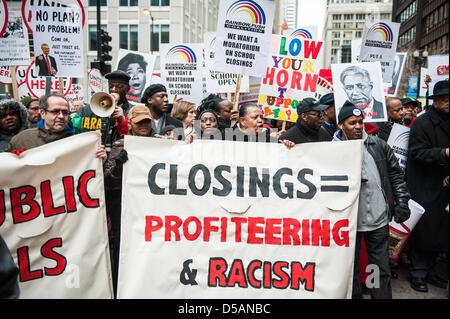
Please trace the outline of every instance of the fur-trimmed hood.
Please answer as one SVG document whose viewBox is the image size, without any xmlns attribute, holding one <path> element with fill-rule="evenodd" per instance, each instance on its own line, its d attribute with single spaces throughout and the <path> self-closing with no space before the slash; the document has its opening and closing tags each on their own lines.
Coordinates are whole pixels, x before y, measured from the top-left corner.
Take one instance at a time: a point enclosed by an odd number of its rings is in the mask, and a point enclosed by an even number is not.
<svg viewBox="0 0 450 319">
<path fill-rule="evenodd" d="M 10 133 L 3 131 L 0 127 L 0 152 L 6 147 L 13 136 L 26 129 L 28 124 L 27 116 L 28 112 L 24 105 L 22 103 L 12 99 L 5 99 L 0 101 L 0 114 L 9 109 L 18 110 L 20 117 L 21 125 L 18 131 L 14 133 Z"/>
</svg>

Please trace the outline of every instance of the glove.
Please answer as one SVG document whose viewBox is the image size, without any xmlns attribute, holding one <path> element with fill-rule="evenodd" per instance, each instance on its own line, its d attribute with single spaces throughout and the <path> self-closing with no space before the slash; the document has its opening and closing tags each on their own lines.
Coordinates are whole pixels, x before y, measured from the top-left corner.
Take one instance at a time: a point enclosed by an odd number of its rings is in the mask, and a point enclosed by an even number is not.
<svg viewBox="0 0 450 319">
<path fill-rule="evenodd" d="M 410 211 L 408 206 L 404 204 L 397 204 L 394 209 L 394 221 L 399 224 L 405 222 L 410 216 Z"/>
<path fill-rule="evenodd" d="M 122 149 L 119 153 L 119 154 L 114 157 L 115 163 L 116 161 L 116 166 L 120 167 L 124 166 L 123 165 L 128 159 L 127 151 L 124 149 Z"/>
</svg>

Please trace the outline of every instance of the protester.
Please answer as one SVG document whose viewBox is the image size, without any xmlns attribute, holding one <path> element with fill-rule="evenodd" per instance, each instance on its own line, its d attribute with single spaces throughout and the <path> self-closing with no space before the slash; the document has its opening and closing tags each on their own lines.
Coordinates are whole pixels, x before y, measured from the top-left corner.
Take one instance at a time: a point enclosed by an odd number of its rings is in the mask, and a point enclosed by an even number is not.
<svg viewBox="0 0 450 319">
<path fill-rule="evenodd" d="M 403 177 L 403 173 L 393 152 L 387 143 L 377 137 L 366 134 L 363 129 L 363 114 L 355 105 L 347 101 L 340 110 L 338 117 L 339 129 L 335 134 L 333 140 L 338 141 L 355 140 L 362 139 L 364 143 L 361 184 L 358 209 L 357 230 L 355 253 L 352 298 L 362 298 L 359 276 L 359 264 L 361 241 L 363 236 L 366 245 L 369 263 L 379 266 L 379 287 L 371 288 L 371 297 L 375 299 L 392 299 L 392 292 L 390 280 L 389 255 L 389 223 L 392 218 L 398 223 L 406 221 L 410 215 L 408 203 L 410 197 Z"/>
<path fill-rule="evenodd" d="M 20 294 L 20 289 L 18 283 L 18 277 L 19 271 L 4 240 L 0 234 L 0 299 L 15 299 L 19 298 Z"/>
<path fill-rule="evenodd" d="M 168 106 L 168 96 L 167 91 L 165 86 L 161 84 L 152 84 L 145 90 L 141 98 L 141 103 L 144 103 L 150 110 L 152 118 L 152 127 L 156 134 L 161 134 L 161 130 L 168 125 L 173 125 L 177 128 L 182 129 L 179 135 L 179 139 L 184 140 L 183 123 L 179 120 L 174 118 L 166 113 Z"/>
<path fill-rule="evenodd" d="M 224 131 L 219 130 L 219 118 L 215 111 L 211 109 L 204 109 L 198 116 L 200 122 L 201 136 L 202 139 L 209 139 L 222 140 L 224 137 Z"/>
<path fill-rule="evenodd" d="M 425 212 L 413 230 L 409 240 L 411 265 L 410 270 L 411 287 L 416 290 L 422 292 L 428 291 L 427 283 L 440 287 L 445 288 L 446 282 L 439 278 L 434 269 L 437 254 L 445 251 L 448 255 L 449 223 L 449 215 L 445 210 L 449 203 L 448 193 L 449 189 L 448 183 L 449 175 L 449 80 L 444 80 L 436 83 L 433 89 L 433 95 L 428 97 L 434 101 L 427 111 L 413 122 L 410 133 L 406 173 L 407 184 L 413 199 L 425 208 Z"/>
<path fill-rule="evenodd" d="M 213 110 L 218 117 L 218 125 L 219 129 L 223 132 L 225 128 L 230 128 L 232 121 L 237 121 L 239 114 L 238 110 L 233 110 L 233 105 L 231 101 L 222 98 L 215 94 L 210 94 L 207 98 L 203 99 L 201 104 L 198 109 L 199 113 L 200 113 L 207 109 Z"/>
<path fill-rule="evenodd" d="M 323 105 L 313 98 L 304 98 L 297 108 L 298 118 L 294 126 L 292 127 L 280 136 L 280 140 L 288 140 L 293 142 L 296 144 L 312 142 L 331 141 L 332 137 L 328 133 L 322 126 L 323 122 L 323 111 L 329 107 L 328 105 Z"/>
<path fill-rule="evenodd" d="M 408 98 L 404 98 L 400 100 L 403 106 L 403 110 L 404 116 L 403 121 L 404 119 L 404 125 L 410 128 L 417 115 L 415 110 L 416 110 L 419 105 L 419 102 L 415 100 Z"/>
<path fill-rule="evenodd" d="M 37 126 L 37 123 L 41 118 L 39 110 L 39 99 L 35 98 L 32 98 L 31 96 L 27 96 L 21 99 L 21 103 L 26 107 L 27 111 L 28 119 L 28 123 L 27 128 L 32 128 Z"/>
<path fill-rule="evenodd" d="M 25 130 L 14 136 L 9 143 L 6 151 L 11 152 L 18 151 L 20 152 L 59 140 L 74 134 L 74 129 L 69 121 L 69 104 L 65 97 L 62 96 L 57 93 L 51 93 L 41 97 L 39 102 L 40 104 L 40 111 L 42 119 L 37 123 L 38 127 Z M 105 163 L 107 157 L 104 146 L 101 144 L 94 154 Z"/>
<path fill-rule="evenodd" d="M 106 196 L 107 206 L 107 214 L 111 226 L 109 234 L 113 277 L 114 291 L 117 291 L 117 281 L 119 254 L 120 238 L 121 207 L 122 177 L 123 164 L 128 160 L 128 156 L 124 146 L 124 138 L 114 142 L 104 169 L 105 185 L 108 191 Z M 128 117 L 129 135 L 138 136 L 153 136 L 154 133 L 152 128 L 150 111 L 145 105 L 136 105 L 130 109 Z"/>
<path fill-rule="evenodd" d="M 21 103 L 11 99 L 0 100 L 0 151 L 3 151 L 7 146 L 11 139 L 16 135 L 26 129 L 28 124 L 27 119 L 27 111 L 25 107 Z"/>
<path fill-rule="evenodd" d="M 197 138 L 196 132 L 194 128 L 194 122 L 196 118 L 195 104 L 185 101 L 181 101 L 174 104 L 171 114 L 172 117 L 181 121 L 183 125 L 184 133 L 186 139 L 193 139 Z"/>
<path fill-rule="evenodd" d="M 110 117 L 100 117 L 94 113 L 90 104 L 83 107 L 81 111 L 71 119 L 77 133 L 81 133 L 96 130 L 101 130 L 102 136 L 102 144 L 106 146 L 106 149 L 109 154 L 112 143 L 125 135 L 128 131 L 127 118 L 126 116 L 128 113 L 130 105 L 126 99 L 126 95 L 130 87 L 128 83 L 130 78 L 128 74 L 122 71 L 118 70 L 107 74 L 105 76 L 108 80 L 109 94 L 114 93 L 118 95 L 118 98 L 114 107 L 114 111 Z"/>
<path fill-rule="evenodd" d="M 395 97 L 388 97 L 386 100 L 388 120 L 387 122 L 380 122 L 376 123 L 379 129 L 378 133 L 378 137 L 379 137 L 385 141 L 387 141 L 389 137 L 391 131 L 394 124 L 395 123 L 403 125 L 403 118 L 404 114 L 403 107 L 402 103 L 400 99 Z"/>
<path fill-rule="evenodd" d="M 158 137 L 165 138 L 175 140 L 175 134 L 174 130 L 177 128 L 173 125 L 166 125 L 161 131 L 161 135 Z M 187 142 L 191 142 L 193 141 L 189 141 Z"/>
<path fill-rule="evenodd" d="M 331 138 L 333 137 L 337 129 L 336 118 L 335 104 L 334 97 L 334 93 L 329 93 L 325 95 L 318 101 L 322 105 L 326 105 L 330 106 L 328 108 L 323 110 L 323 128 L 329 133 Z"/>
</svg>

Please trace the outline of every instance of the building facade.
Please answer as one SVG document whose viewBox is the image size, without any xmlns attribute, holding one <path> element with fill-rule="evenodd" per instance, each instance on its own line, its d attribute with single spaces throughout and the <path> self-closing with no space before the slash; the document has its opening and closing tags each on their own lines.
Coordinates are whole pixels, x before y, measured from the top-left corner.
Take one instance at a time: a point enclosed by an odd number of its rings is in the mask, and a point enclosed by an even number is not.
<svg viewBox="0 0 450 319">
<path fill-rule="evenodd" d="M 283 3 L 283 10 L 284 20 L 288 25 L 290 29 L 294 29 L 298 27 L 299 27 L 298 14 L 297 14 L 299 2 L 298 0 L 284 0 Z"/>
<path fill-rule="evenodd" d="M 352 40 L 362 38 L 366 19 L 373 15 L 375 20 L 387 21 L 391 21 L 392 15 L 392 0 L 383 1 L 375 0 L 327 0 L 327 9 L 325 24 L 323 34 L 323 38 L 325 43 L 324 62 L 324 68 L 330 68 L 331 63 L 347 63 L 351 62 L 351 48 Z"/>
</svg>

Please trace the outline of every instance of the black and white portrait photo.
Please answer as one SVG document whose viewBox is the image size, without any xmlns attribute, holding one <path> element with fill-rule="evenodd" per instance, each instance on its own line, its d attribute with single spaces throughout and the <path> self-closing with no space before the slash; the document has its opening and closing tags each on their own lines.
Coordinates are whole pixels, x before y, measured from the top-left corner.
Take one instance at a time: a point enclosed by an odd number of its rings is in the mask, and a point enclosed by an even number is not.
<svg viewBox="0 0 450 319">
<path fill-rule="evenodd" d="M 365 122 L 381 122 L 387 120 L 387 115 L 384 97 L 384 91 L 381 70 L 381 66 L 380 62 L 362 62 L 364 63 L 331 64 L 334 87 L 336 107 L 336 114 L 339 114 L 339 111 L 343 104 L 348 100 L 363 111 Z"/>
</svg>

